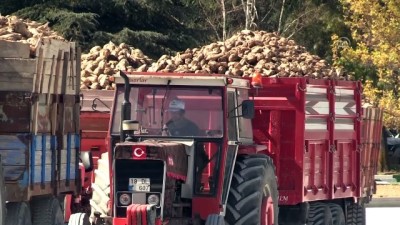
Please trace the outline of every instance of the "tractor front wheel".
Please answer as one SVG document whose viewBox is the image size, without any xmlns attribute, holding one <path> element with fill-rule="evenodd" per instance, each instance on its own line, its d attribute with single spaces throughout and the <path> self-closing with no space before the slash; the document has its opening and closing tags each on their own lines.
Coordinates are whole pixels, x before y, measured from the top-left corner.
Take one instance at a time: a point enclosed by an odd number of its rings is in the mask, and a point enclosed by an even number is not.
<svg viewBox="0 0 400 225">
<path fill-rule="evenodd" d="M 90 223 L 88 215 L 85 213 L 75 213 L 70 216 L 68 225 L 90 225 Z"/>
<path fill-rule="evenodd" d="M 278 225 L 278 193 L 274 165 L 272 159 L 265 155 L 248 155 L 246 156 L 238 156 L 234 170 L 230 191 L 228 199 L 227 210 L 225 218 L 228 225 Z"/>
<path fill-rule="evenodd" d="M 93 192 L 92 195 L 92 199 L 90 200 L 91 210 L 91 217 L 92 221 L 95 217 L 93 213 L 98 212 L 103 216 L 107 216 L 109 212 L 108 206 L 108 202 L 110 199 L 110 187 L 109 172 L 109 168 L 108 153 L 103 153 L 98 161 L 98 169 L 94 171 L 95 177 L 94 183 L 92 185 Z"/>
<path fill-rule="evenodd" d="M 205 225 L 225 225 L 224 217 L 220 215 L 214 214 L 210 215 L 207 218 Z"/>
</svg>

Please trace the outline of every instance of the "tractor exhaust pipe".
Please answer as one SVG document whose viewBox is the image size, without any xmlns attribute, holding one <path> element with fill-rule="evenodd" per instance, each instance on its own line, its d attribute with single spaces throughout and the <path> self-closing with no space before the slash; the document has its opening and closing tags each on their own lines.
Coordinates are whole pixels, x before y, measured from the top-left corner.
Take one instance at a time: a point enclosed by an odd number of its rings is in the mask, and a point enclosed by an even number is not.
<svg viewBox="0 0 400 225">
<path fill-rule="evenodd" d="M 129 100 L 130 96 L 130 90 L 131 90 L 130 86 L 129 79 L 125 73 L 121 71 L 120 70 L 120 75 L 124 80 L 125 85 L 124 88 L 124 99 L 122 105 L 121 111 L 120 132 L 120 136 L 121 142 L 124 142 L 126 137 L 125 133 L 122 128 L 123 128 L 123 121 L 126 120 L 130 120 L 131 118 L 131 104 Z"/>
</svg>

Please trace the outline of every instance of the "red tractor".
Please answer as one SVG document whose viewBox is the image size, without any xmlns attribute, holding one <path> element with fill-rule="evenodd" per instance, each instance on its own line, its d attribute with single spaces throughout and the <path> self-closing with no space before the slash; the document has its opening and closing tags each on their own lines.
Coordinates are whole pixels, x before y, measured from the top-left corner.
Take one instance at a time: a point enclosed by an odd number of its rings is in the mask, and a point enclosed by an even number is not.
<svg viewBox="0 0 400 225">
<path fill-rule="evenodd" d="M 111 112 L 110 124 L 106 144 L 108 152 L 102 154 L 95 172 L 90 203 L 92 224 L 135 225 L 187 224 L 200 225 L 244 224 L 248 225 L 295 224 L 365 224 L 365 204 L 370 200 L 374 190 L 373 175 L 376 171 L 377 154 L 380 140 L 382 121 L 382 110 L 361 107 L 361 86 L 359 82 L 327 80 L 313 80 L 305 78 L 263 78 L 257 73 L 252 79 L 212 75 L 157 73 L 132 73 L 126 74 L 121 72 L 116 78 L 116 89 Z"/>
</svg>

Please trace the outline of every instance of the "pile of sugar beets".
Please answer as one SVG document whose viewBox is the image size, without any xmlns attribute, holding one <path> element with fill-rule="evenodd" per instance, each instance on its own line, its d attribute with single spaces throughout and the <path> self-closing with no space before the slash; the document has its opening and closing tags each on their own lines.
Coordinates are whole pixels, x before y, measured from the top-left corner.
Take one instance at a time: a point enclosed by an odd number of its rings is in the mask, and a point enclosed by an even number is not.
<svg viewBox="0 0 400 225">
<path fill-rule="evenodd" d="M 244 30 L 234 35 L 230 38 L 223 42 L 218 42 L 207 45 L 200 48 L 188 49 L 173 56 L 163 55 L 156 61 L 151 60 L 140 51 L 123 43 L 118 45 L 111 42 L 103 46 L 96 46 L 91 49 L 89 53 L 82 55 L 82 89 L 105 89 L 109 90 L 114 88 L 113 77 L 119 70 L 149 72 L 203 73 L 214 74 L 224 74 L 234 76 L 251 76 L 255 71 L 259 71 L 263 76 L 274 77 L 309 77 L 315 79 L 321 79 L 332 78 L 350 81 L 351 77 L 343 72 L 331 67 L 326 61 L 315 55 L 308 53 L 304 47 L 297 45 L 294 41 L 279 36 L 274 33 L 270 33 L 262 31 L 254 31 Z"/>
</svg>

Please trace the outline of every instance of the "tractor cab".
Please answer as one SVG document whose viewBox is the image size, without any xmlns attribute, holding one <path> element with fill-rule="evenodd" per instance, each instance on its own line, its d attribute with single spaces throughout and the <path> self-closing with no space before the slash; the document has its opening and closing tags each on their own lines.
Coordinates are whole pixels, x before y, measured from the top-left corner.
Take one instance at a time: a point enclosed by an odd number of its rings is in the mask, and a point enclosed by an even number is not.
<svg viewBox="0 0 400 225">
<path fill-rule="evenodd" d="M 186 74 L 121 73 L 115 78 L 116 85 L 115 98 L 111 117 L 110 132 L 109 172 L 110 194 L 107 209 L 102 211 L 102 217 L 112 218 L 113 224 L 161 224 L 167 220 L 171 224 L 204 224 L 209 215 L 224 215 L 235 160 L 239 145 L 253 145 L 251 120 L 254 113 L 254 106 L 249 97 L 250 82 L 246 79 L 221 76 Z M 101 216 L 97 211 L 97 219 Z"/>
</svg>

